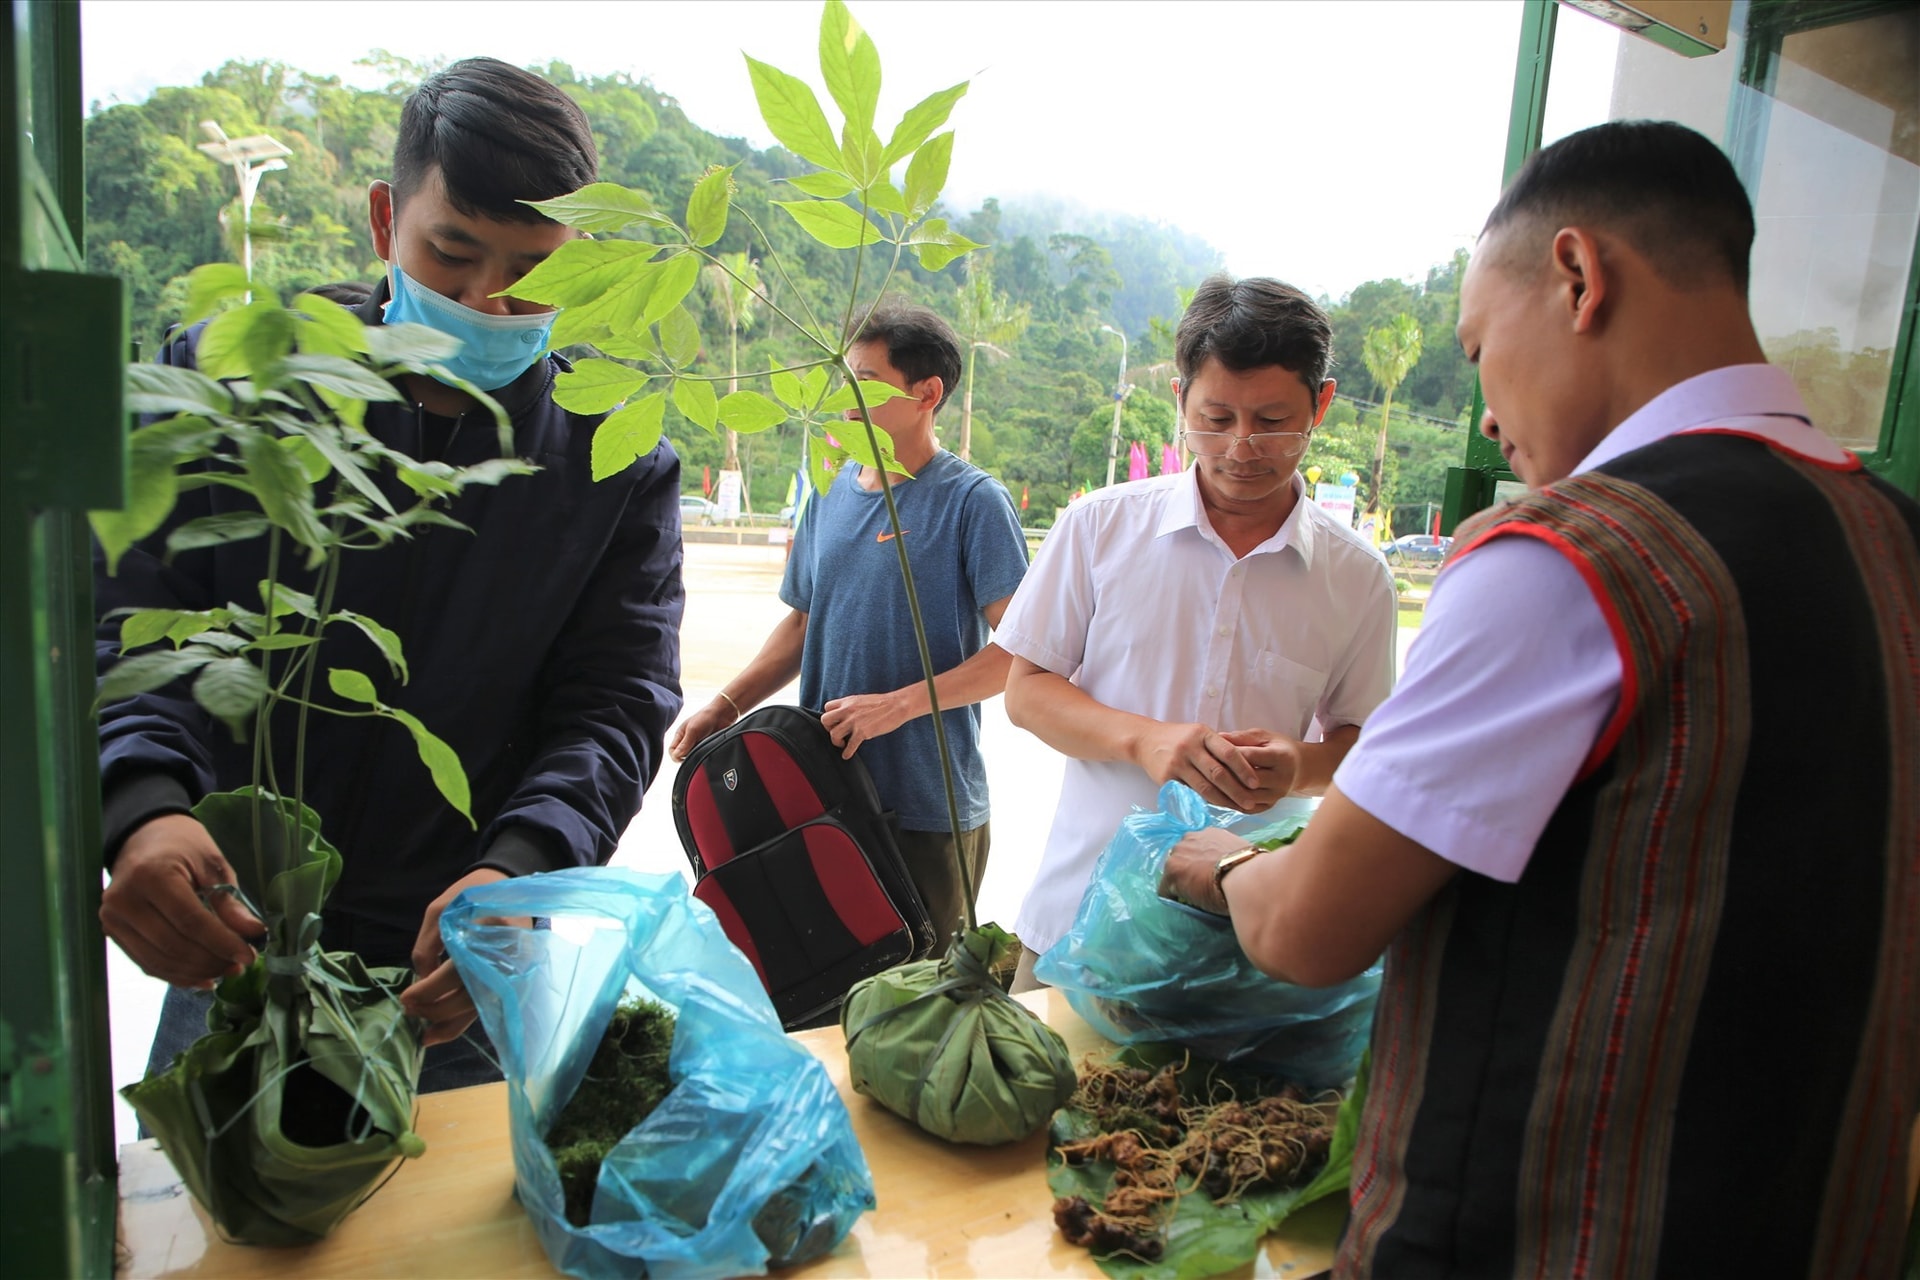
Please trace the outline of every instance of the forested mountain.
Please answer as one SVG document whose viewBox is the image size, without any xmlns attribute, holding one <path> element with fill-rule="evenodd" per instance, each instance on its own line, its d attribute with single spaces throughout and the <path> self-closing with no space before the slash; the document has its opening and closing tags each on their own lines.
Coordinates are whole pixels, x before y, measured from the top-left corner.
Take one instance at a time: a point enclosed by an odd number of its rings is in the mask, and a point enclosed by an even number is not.
<svg viewBox="0 0 1920 1280">
<path fill-rule="evenodd" d="M 1120 213 L 1094 212 L 1051 201 L 987 201 L 973 211 L 946 210 L 956 230 L 991 247 L 935 274 L 905 256 L 891 290 L 941 310 L 976 347 L 969 453 L 1027 503 L 1028 523 L 1044 525 L 1074 492 L 1104 482 L 1120 349 L 1104 324 L 1127 333 L 1130 394 L 1123 404 L 1120 477 L 1130 442 L 1142 441 L 1155 461 L 1173 434 L 1171 336 L 1185 294 L 1222 263 L 1218 251 L 1186 232 Z M 374 280 L 382 273 L 366 230 L 366 185 L 387 173 L 401 101 L 431 68 L 377 51 L 364 60 L 389 80 L 371 91 L 274 63 L 228 63 L 193 86 L 159 88 L 143 103 L 96 107 L 86 122 L 89 255 L 95 268 L 121 275 L 133 293 L 135 335 L 150 347 L 182 311 L 185 273 L 200 263 L 233 257 L 239 214 L 232 173 L 197 150 L 210 119 L 232 137 L 267 132 L 291 149 L 285 170 L 264 176 L 253 209 L 255 280 L 282 295 L 327 281 Z M 771 305 L 796 317 L 848 300 L 857 256 L 823 249 L 771 205 L 808 166 L 778 147 L 763 151 L 698 128 L 671 98 L 628 76 L 583 77 L 560 62 L 533 68 L 575 95 L 595 127 L 604 178 L 647 191 L 661 204 L 677 208 L 710 165 L 736 165 L 737 203 L 750 217 L 732 219 L 715 253 L 744 253 L 756 266 Z M 1403 508 L 1440 500 L 1444 467 L 1460 459 L 1472 375 L 1451 339 L 1464 254 L 1415 283 L 1379 279 L 1326 303 L 1334 322 L 1341 394 L 1306 461 L 1329 474 L 1369 474 L 1380 394 L 1361 353 L 1366 332 L 1405 311 L 1426 333 L 1424 353 L 1395 394 L 1383 496 Z M 791 358 L 801 349 L 790 328 L 765 306 L 701 287 L 688 299 L 705 337 L 704 366 L 723 374 L 735 349 L 742 374 Z M 777 509 L 797 465 L 798 431 L 779 428 L 739 440 L 753 510 Z M 669 411 L 668 433 L 684 458 L 690 489 L 723 460 L 725 443 Z M 944 443 L 959 448 L 963 398 L 958 393 L 941 416 Z M 864 296 L 888 265 L 876 249 L 859 268 Z"/>
</svg>

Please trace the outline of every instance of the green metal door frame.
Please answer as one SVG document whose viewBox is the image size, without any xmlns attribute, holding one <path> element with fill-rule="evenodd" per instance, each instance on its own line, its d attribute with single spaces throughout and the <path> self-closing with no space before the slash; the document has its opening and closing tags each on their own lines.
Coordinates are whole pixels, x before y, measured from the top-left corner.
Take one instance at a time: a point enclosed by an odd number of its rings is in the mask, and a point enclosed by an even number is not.
<svg viewBox="0 0 1920 1280">
<path fill-rule="evenodd" d="M 1522 21 L 1502 174 L 1503 189 L 1541 143 L 1558 13 L 1556 0 L 1523 0 Z M 1441 520 L 1442 533 L 1451 535 L 1460 520 L 1492 504 L 1497 483 L 1516 480 L 1495 443 L 1478 432 L 1485 406 L 1477 376 L 1474 381 L 1464 465 L 1447 468 Z"/>
<path fill-rule="evenodd" d="M 1744 28 L 1739 83 L 1760 91 L 1730 105 L 1726 148 L 1752 191 L 1766 133 L 1766 96 L 1773 84 L 1782 41 L 1795 32 L 1852 21 L 1901 8 L 1909 0 L 1753 0 L 1735 5 L 1734 27 Z M 1864 464 L 1903 490 L 1920 497 L 1920 300 L 1920 234 L 1916 239 L 1877 448 L 1859 453 Z M 1558 10 L 1557 0 L 1525 0 L 1503 169 L 1503 187 L 1541 144 Z M 1492 503 L 1498 483 L 1516 480 L 1493 443 L 1477 432 L 1484 405 L 1477 378 L 1473 390 L 1469 437 L 1463 465 L 1447 469 L 1441 529 L 1449 535 L 1461 520 Z"/>
<path fill-rule="evenodd" d="M 0 1179 L 0 1253 L 12 1275 L 111 1276 L 117 1204 L 104 942 L 96 919 L 100 895 L 98 747 L 93 718 L 93 613 L 87 509 L 122 505 L 126 486 L 122 373 L 127 345 L 126 301 L 118 280 L 83 274 L 84 205 L 79 6 L 57 0 L 10 0 L 0 44 L 0 176 L 0 283 L 8 302 L 0 312 L 0 703 L 8 710 L 0 731 L 0 864 L 8 891 L 0 907 Z"/>
</svg>

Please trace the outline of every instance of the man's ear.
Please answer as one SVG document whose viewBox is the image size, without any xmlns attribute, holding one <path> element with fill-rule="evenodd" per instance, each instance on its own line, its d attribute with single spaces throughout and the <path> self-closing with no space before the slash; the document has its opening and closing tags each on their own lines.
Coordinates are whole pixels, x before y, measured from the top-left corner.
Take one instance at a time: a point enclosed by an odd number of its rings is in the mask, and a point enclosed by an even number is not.
<svg viewBox="0 0 1920 1280">
<path fill-rule="evenodd" d="M 368 211 L 370 231 L 376 254 L 382 261 L 391 262 L 393 258 L 393 223 L 394 204 L 392 187 L 387 180 L 375 180 L 370 184 L 368 192 Z"/>
<path fill-rule="evenodd" d="M 1552 238 L 1550 268 L 1554 276 L 1556 308 L 1572 324 L 1572 332 L 1582 335 L 1593 332 L 1608 297 L 1610 281 L 1598 242 L 1589 230 L 1575 226 L 1559 229 Z"/>
<path fill-rule="evenodd" d="M 1324 419 L 1333 401 L 1337 387 L 1337 379 L 1328 378 L 1322 382 L 1318 395 L 1318 410 L 1314 415 L 1311 427 L 1316 429 Z"/>
<path fill-rule="evenodd" d="M 942 402 L 946 391 L 944 380 L 937 375 L 930 375 L 918 383 L 912 385 L 910 392 L 918 401 L 922 411 L 930 414 L 936 411 Z"/>
</svg>

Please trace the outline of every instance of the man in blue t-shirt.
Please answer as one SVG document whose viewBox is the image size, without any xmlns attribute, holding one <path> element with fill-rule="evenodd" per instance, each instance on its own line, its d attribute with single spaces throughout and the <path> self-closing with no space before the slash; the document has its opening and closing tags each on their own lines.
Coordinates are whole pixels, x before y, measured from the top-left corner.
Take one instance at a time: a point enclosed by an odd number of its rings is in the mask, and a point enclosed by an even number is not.
<svg viewBox="0 0 1920 1280">
<path fill-rule="evenodd" d="M 872 409 L 873 422 L 891 435 L 896 457 L 911 478 L 893 477 L 893 490 L 936 676 L 962 832 L 958 851 L 951 833 L 936 735 L 879 474 L 849 461 L 830 488 L 808 504 L 796 531 L 780 597 L 792 610 L 774 629 L 759 654 L 713 701 L 680 724 L 668 746 L 675 760 L 799 676 L 801 704 L 822 710 L 824 724 L 848 757 L 869 742 L 861 757 L 897 822 L 902 854 L 938 933 L 944 937 L 962 924 L 964 904 L 957 868 L 962 857 L 976 894 L 986 869 L 989 841 L 987 784 L 979 744 L 979 702 L 1003 692 L 1010 659 L 989 637 L 1027 569 L 1025 538 L 1008 491 L 987 473 L 939 447 L 933 422 L 962 375 L 961 342 L 944 320 L 922 306 L 886 306 L 869 317 L 849 355 L 861 381 L 882 381 L 906 393 Z"/>
</svg>

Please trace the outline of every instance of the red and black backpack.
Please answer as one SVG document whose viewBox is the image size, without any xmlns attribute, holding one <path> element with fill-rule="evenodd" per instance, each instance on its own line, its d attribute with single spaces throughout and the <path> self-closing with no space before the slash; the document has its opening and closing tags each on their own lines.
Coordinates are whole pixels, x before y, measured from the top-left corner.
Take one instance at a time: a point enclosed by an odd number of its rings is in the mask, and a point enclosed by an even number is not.
<svg viewBox="0 0 1920 1280">
<path fill-rule="evenodd" d="M 932 951 L 936 941 L 932 924 L 908 873 L 871 777 L 859 759 L 843 759 L 815 712 L 789 705 L 758 709 L 700 743 L 678 769 L 671 794 L 675 824 L 695 873 L 694 895 L 713 909 L 727 935 L 755 966 L 786 1028 L 813 1023 L 837 1007 L 854 982 Z"/>
</svg>

